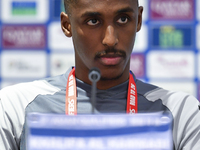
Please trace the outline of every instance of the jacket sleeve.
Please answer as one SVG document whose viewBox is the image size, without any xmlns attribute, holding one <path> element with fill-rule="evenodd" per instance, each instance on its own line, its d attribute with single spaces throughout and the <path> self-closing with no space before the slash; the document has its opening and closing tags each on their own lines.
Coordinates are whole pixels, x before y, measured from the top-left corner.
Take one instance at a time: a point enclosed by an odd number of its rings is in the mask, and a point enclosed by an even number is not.
<svg viewBox="0 0 200 150">
<path fill-rule="evenodd" d="M 12 93 L 9 93 L 10 89 L 7 89 L 7 88 L 0 91 L 0 150 L 18 150 L 19 144 L 20 131 L 21 124 L 19 124 L 19 119 L 17 118 L 21 117 L 17 111 L 17 109 L 18 108 L 14 107 L 20 105 L 18 104 L 15 105 L 14 100 L 14 95 L 13 97 L 13 101 L 11 100 L 12 98 Z M 18 109 L 20 109 L 19 107 Z M 7 95 L 9 96 L 6 96 Z"/>
<path fill-rule="evenodd" d="M 19 150 L 21 145 L 20 142 L 24 124 L 25 120 L 25 111 L 28 105 L 32 102 L 33 102 L 37 95 L 42 94 L 40 95 L 53 94 L 60 90 L 60 89 L 51 85 L 44 80 L 39 80 L 37 81 L 30 82 L 24 83 L 22 83 L 7 87 L 1 90 L 0 91 L 0 150 Z"/>
<path fill-rule="evenodd" d="M 176 116 L 174 116 L 174 121 L 173 136 L 175 144 L 176 149 L 179 150 L 200 150 L 200 111 L 199 109 L 200 105 L 198 100 L 192 96 L 186 95 L 184 95 L 181 99 L 179 102 L 175 102 L 174 105 L 174 109 Z"/>
<path fill-rule="evenodd" d="M 200 112 L 199 108 L 200 103 L 199 102 L 195 97 L 188 94 L 184 92 L 171 91 L 160 88 L 146 95 L 146 96 L 150 101 L 154 101 L 160 99 L 162 100 L 163 105 L 165 105 L 168 109 L 172 115 L 173 122 L 172 129 L 172 135 L 174 147 L 175 150 L 200 150 Z"/>
</svg>

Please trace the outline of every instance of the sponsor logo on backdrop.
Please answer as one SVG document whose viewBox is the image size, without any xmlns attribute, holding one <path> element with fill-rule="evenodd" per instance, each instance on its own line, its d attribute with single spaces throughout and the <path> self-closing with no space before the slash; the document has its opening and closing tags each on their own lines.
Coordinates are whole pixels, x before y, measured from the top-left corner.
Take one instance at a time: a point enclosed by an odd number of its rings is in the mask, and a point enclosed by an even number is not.
<svg viewBox="0 0 200 150">
<path fill-rule="evenodd" d="M 194 0 L 150 0 L 150 15 L 153 20 L 167 20 L 165 19 L 174 20 L 190 20 L 194 19 L 194 12 L 195 8 L 194 4 Z"/>
<path fill-rule="evenodd" d="M 1 10 L 2 14 L 2 18 L 3 22 L 10 23 L 42 23 L 46 21 L 47 21 L 49 13 L 49 0 L 30 0 L 32 1 L 24 0 L 2 0 L 2 6 L 3 6 Z"/>
<path fill-rule="evenodd" d="M 160 82 L 156 81 L 150 81 L 150 83 L 151 83 L 158 86 L 168 90 L 177 91 L 182 91 L 190 94 L 196 97 L 197 97 L 196 86 L 195 82 L 179 81 L 175 80 L 177 81 L 168 81 L 170 82 L 164 81 Z"/>
<path fill-rule="evenodd" d="M 151 29 L 152 36 L 153 38 L 151 40 L 151 46 L 154 48 L 171 48 L 176 49 L 189 48 L 193 48 L 194 46 L 193 28 L 195 28 L 191 25 L 178 25 L 174 26 L 170 25 L 166 25 L 164 26 L 152 26 Z"/>
<path fill-rule="evenodd" d="M 73 47 L 72 38 L 66 37 L 62 31 L 61 27 L 59 22 L 55 22 L 50 24 L 48 29 L 49 37 L 48 36 L 49 42 L 48 42 L 49 44 L 49 48 L 52 50 L 66 50 L 64 51 L 68 50 L 72 52 L 73 52 L 74 47 L 73 49 Z"/>
<path fill-rule="evenodd" d="M 15 16 L 19 16 L 17 15 L 22 16 L 31 15 L 29 16 L 33 15 L 36 15 L 37 11 L 37 5 L 35 1 L 14 1 L 11 3 L 12 7 L 12 15 Z"/>
<path fill-rule="evenodd" d="M 136 77 L 141 78 L 145 77 L 145 59 L 143 54 L 132 54 L 131 57 L 130 70 L 132 70 L 132 71 L 135 75 Z"/>
<path fill-rule="evenodd" d="M 1 74 L 2 78 L 37 78 L 46 77 L 46 54 L 43 52 L 34 52 L 36 51 L 30 52 L 22 52 L 8 51 L 4 51 L 2 52 L 1 69 L 2 67 Z"/>
<path fill-rule="evenodd" d="M 51 56 L 51 76 L 54 76 L 65 73 L 70 67 L 75 65 L 74 53 L 52 53 Z"/>
<path fill-rule="evenodd" d="M 3 48 L 37 48 L 42 49 L 40 48 L 45 48 L 46 44 L 46 27 L 44 26 L 3 26 L 2 31 L 2 42 Z"/>
<path fill-rule="evenodd" d="M 133 52 L 143 52 L 147 49 L 148 45 L 148 32 L 146 24 L 145 26 L 144 24 L 139 32 L 137 32 L 136 37 L 135 44 L 133 50 Z"/>
<path fill-rule="evenodd" d="M 186 78 L 193 79 L 195 76 L 195 57 L 194 52 L 186 51 L 175 52 L 171 51 L 152 51 L 147 54 L 147 76 L 149 76 L 151 78 Z"/>
</svg>

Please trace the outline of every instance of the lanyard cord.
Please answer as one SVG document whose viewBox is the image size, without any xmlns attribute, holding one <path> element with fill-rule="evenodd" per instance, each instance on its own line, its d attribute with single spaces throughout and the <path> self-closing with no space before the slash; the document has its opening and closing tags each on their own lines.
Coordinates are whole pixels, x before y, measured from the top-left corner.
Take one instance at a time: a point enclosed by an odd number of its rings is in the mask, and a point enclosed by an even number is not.
<svg viewBox="0 0 200 150">
<path fill-rule="evenodd" d="M 66 105 L 65 109 L 66 115 L 77 115 L 77 99 L 76 94 L 77 96 L 76 83 L 75 72 L 75 68 L 73 68 L 69 74 L 66 89 Z M 137 92 L 136 85 L 132 74 L 130 71 L 129 76 L 129 82 L 127 98 L 127 103 L 126 112 L 129 114 L 133 114 L 138 112 L 137 103 Z"/>
</svg>

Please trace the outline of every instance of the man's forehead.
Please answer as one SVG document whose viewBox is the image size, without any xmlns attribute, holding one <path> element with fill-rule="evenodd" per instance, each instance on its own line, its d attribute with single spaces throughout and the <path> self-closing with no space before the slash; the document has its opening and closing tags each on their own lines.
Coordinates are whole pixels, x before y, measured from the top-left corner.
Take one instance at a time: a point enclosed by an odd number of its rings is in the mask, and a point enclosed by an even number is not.
<svg viewBox="0 0 200 150">
<path fill-rule="evenodd" d="M 78 2 L 74 3 L 74 8 L 79 8 L 77 9 L 86 8 L 100 8 L 100 6 L 104 6 L 104 8 L 112 8 L 112 6 L 117 6 L 126 5 L 130 7 L 135 7 L 135 9 L 138 5 L 138 0 L 78 0 L 76 1 Z"/>
<path fill-rule="evenodd" d="M 120 3 L 122 3 L 126 2 L 134 4 L 138 4 L 138 0 L 74 0 L 77 1 L 73 4 L 77 5 L 80 4 L 78 5 L 85 4 L 92 4 L 90 3 L 94 4 L 98 4 L 101 3 L 106 4 L 107 3 L 111 3 L 115 2 L 115 3 L 120 5 Z"/>
<path fill-rule="evenodd" d="M 112 12 L 114 11 L 116 12 L 117 10 L 124 9 L 126 7 L 132 8 L 134 12 L 136 11 L 137 13 L 138 4 L 138 0 L 67 0 L 64 2 L 68 1 L 69 2 L 71 1 L 71 3 L 65 3 L 69 6 L 65 5 L 66 11 L 66 12 L 70 14 L 70 17 L 72 14 L 83 13 L 85 11 L 96 11 L 100 12 L 104 11 L 104 13 L 107 9 L 107 12 L 112 11 Z"/>
</svg>

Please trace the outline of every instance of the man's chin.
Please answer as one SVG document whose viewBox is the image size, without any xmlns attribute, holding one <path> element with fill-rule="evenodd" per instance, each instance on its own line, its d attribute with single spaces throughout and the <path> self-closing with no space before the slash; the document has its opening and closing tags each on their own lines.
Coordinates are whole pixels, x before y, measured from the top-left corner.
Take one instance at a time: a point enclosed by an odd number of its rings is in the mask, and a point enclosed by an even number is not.
<svg viewBox="0 0 200 150">
<path fill-rule="evenodd" d="M 102 81 L 113 80 L 117 80 L 123 75 L 121 74 L 119 75 L 115 76 L 117 75 L 109 76 L 111 75 L 105 76 L 102 75 L 100 80 Z"/>
</svg>

